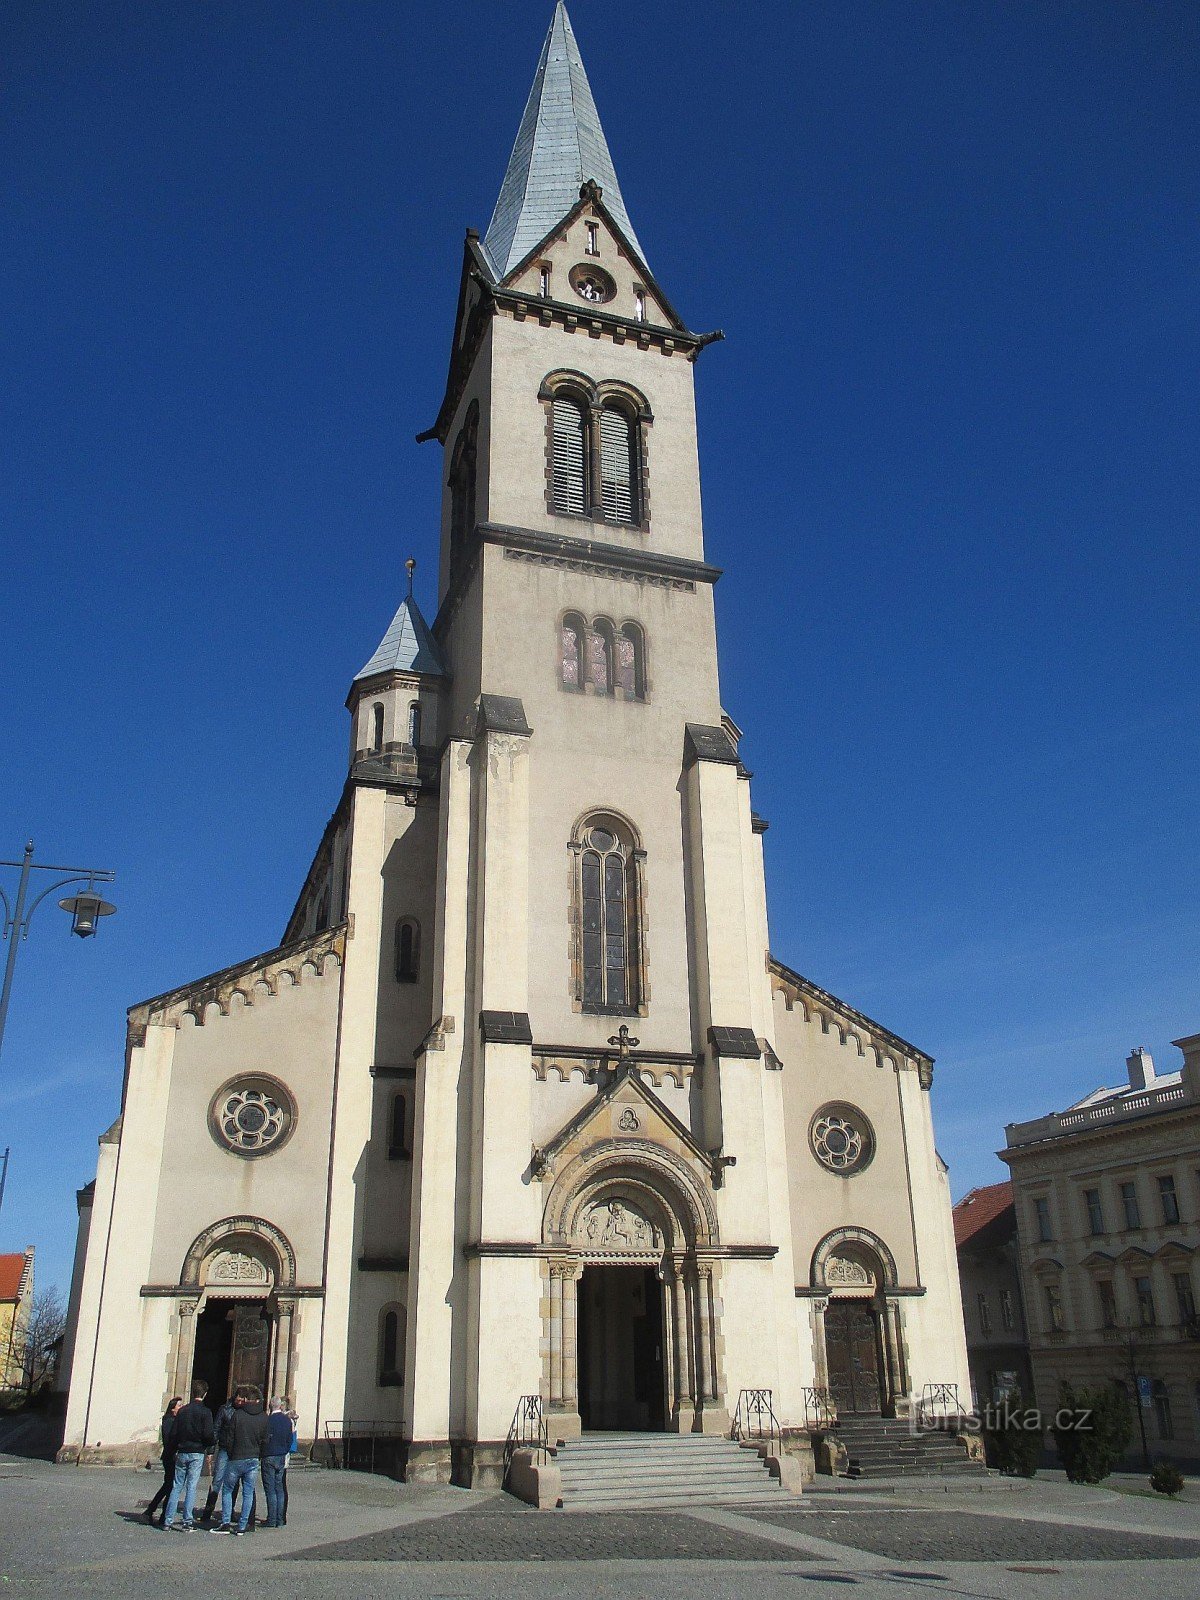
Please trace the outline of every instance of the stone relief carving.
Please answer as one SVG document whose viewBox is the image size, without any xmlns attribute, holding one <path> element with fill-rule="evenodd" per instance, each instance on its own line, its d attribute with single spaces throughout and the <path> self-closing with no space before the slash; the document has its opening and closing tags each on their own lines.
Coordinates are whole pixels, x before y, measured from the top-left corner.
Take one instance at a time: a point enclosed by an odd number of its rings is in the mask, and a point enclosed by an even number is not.
<svg viewBox="0 0 1200 1600">
<path fill-rule="evenodd" d="M 656 1245 L 654 1228 L 649 1221 L 627 1203 L 617 1199 L 612 1199 L 593 1206 L 584 1217 L 581 1230 L 583 1239 L 592 1249 L 622 1251 L 652 1251 Z"/>
<path fill-rule="evenodd" d="M 626 1107 L 621 1114 L 618 1125 L 621 1131 L 630 1132 L 639 1131 L 641 1124 L 636 1112 L 630 1107 Z"/>
<path fill-rule="evenodd" d="M 227 1250 L 216 1256 L 209 1265 L 206 1277 L 208 1284 L 271 1285 L 271 1274 L 261 1261 L 245 1253 Z"/>
<path fill-rule="evenodd" d="M 825 1264 L 825 1279 L 827 1287 L 863 1287 L 874 1289 L 876 1284 L 874 1275 L 861 1263 L 855 1260 L 834 1255 L 829 1257 Z"/>
</svg>

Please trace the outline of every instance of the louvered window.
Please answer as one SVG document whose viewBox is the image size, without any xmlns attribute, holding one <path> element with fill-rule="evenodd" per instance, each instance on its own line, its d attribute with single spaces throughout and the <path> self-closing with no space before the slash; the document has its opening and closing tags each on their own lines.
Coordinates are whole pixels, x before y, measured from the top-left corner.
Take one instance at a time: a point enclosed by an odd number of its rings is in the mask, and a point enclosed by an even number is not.
<svg viewBox="0 0 1200 1600">
<path fill-rule="evenodd" d="M 567 398 L 554 398 L 552 406 L 552 471 L 553 505 L 556 512 L 583 515 L 587 509 L 586 480 L 586 426 L 583 411 L 577 403 Z"/>
<path fill-rule="evenodd" d="M 605 522 L 632 523 L 638 520 L 636 485 L 637 461 L 635 423 L 623 411 L 609 408 L 602 411 L 600 420 L 602 505 Z"/>
</svg>

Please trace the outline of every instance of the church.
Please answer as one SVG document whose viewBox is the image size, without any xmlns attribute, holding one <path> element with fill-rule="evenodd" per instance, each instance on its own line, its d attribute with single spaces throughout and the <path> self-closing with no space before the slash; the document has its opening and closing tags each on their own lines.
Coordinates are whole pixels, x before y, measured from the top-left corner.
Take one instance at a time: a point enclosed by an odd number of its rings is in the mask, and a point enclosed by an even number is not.
<svg viewBox="0 0 1200 1600">
<path fill-rule="evenodd" d="M 357 1426 L 391 1433 L 412 1481 L 496 1484 L 515 1416 L 538 1416 L 552 1444 L 607 1430 L 729 1436 L 745 1404 L 767 1405 L 785 1445 L 802 1454 L 833 1417 L 907 1418 L 935 1385 L 970 1391 L 946 1168 L 934 1148 L 931 1057 L 801 975 L 769 948 L 763 821 L 719 685 L 713 566 L 705 559 L 694 391 L 697 359 L 717 335 L 691 331 L 651 269 L 628 214 L 567 12 L 557 4 L 487 233 L 466 232 L 446 392 L 425 439 L 441 447 L 442 499 L 437 615 L 427 623 L 408 584 L 391 625 L 350 682 L 348 770 L 279 945 L 131 1007 L 119 1117 L 100 1140 L 96 1180 L 79 1193 L 79 1236 L 63 1367 L 69 1386 L 63 1460 L 129 1462 L 149 1456 L 166 1399 L 203 1376 L 214 1404 L 242 1381 L 291 1398 L 307 1441 Z"/>
</svg>

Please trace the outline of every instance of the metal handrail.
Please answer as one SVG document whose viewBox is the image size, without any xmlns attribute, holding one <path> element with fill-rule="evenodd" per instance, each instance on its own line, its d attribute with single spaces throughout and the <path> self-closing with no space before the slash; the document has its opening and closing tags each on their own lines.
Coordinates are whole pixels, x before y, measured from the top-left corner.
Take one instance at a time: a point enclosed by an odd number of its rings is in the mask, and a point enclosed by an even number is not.
<svg viewBox="0 0 1200 1600">
<path fill-rule="evenodd" d="M 545 1461 L 549 1454 L 548 1430 L 540 1394 L 520 1396 L 506 1440 L 504 1452 L 504 1476 L 507 1481 L 514 1453 L 519 1450 L 529 1449 L 533 1451 L 540 1461 Z"/>
<path fill-rule="evenodd" d="M 739 1395 L 731 1430 L 731 1438 L 735 1441 L 749 1440 L 782 1446 L 782 1431 L 773 1409 L 773 1392 L 770 1388 L 742 1389 Z"/>
<path fill-rule="evenodd" d="M 803 1386 L 801 1392 L 805 1413 L 805 1424 L 808 1429 L 823 1429 L 833 1426 L 837 1420 L 837 1408 L 831 1391 L 826 1388 Z"/>
<path fill-rule="evenodd" d="M 329 1466 L 345 1468 L 349 1459 L 348 1446 L 356 1441 L 370 1441 L 370 1470 L 374 1473 L 376 1466 L 376 1445 L 379 1440 L 401 1439 L 405 1437 L 403 1425 L 399 1422 L 371 1419 L 339 1419 L 326 1421 L 324 1428 L 324 1436 L 329 1449 Z M 339 1462 L 337 1446 L 341 1444 L 341 1458 Z"/>
<path fill-rule="evenodd" d="M 957 1383 L 937 1383 L 927 1383 L 923 1386 L 918 1408 L 918 1414 L 921 1421 L 938 1415 L 945 1420 L 963 1415 Z"/>
</svg>

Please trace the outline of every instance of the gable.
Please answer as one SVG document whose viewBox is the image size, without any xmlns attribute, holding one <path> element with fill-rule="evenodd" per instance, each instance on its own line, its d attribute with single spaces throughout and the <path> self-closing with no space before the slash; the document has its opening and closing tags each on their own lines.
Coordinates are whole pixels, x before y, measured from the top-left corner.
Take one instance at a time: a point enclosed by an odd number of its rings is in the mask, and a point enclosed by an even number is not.
<svg viewBox="0 0 1200 1600">
<path fill-rule="evenodd" d="M 533 1177 L 547 1177 L 571 1164 L 578 1156 L 602 1143 L 617 1147 L 623 1143 L 655 1145 L 686 1162 L 711 1180 L 713 1172 L 713 1160 L 698 1144 L 680 1121 L 662 1104 L 634 1070 L 625 1069 L 592 1102 L 571 1118 L 547 1145 L 533 1154 Z"/>
<path fill-rule="evenodd" d="M 617 232 L 603 207 L 588 199 L 575 208 L 515 269 L 503 286 L 536 298 L 541 297 L 542 271 L 548 267 L 548 299 L 582 310 L 593 308 L 631 321 L 640 320 L 661 327 L 677 327 L 679 321 L 641 260 Z M 609 292 L 606 299 L 588 300 L 574 287 L 583 278 L 595 278 Z"/>
</svg>

